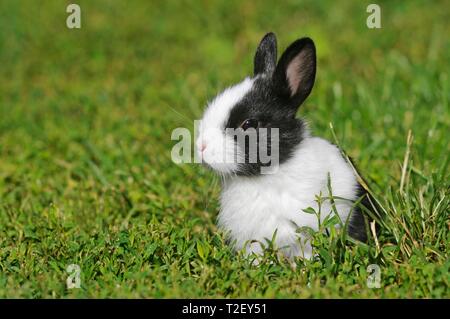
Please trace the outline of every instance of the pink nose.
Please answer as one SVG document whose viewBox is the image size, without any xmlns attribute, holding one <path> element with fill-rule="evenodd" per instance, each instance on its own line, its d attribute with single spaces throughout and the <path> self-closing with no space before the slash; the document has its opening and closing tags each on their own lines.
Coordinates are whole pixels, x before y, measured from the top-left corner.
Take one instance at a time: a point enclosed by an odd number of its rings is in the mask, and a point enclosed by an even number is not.
<svg viewBox="0 0 450 319">
<path fill-rule="evenodd" d="M 203 152 L 206 148 L 206 144 L 202 143 L 200 147 L 200 152 Z"/>
</svg>

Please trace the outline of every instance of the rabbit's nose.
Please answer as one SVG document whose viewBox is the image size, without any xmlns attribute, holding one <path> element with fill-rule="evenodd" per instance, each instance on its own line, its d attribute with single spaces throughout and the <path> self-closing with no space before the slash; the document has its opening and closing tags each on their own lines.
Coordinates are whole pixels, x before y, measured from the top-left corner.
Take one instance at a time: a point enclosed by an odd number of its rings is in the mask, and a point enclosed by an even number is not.
<svg viewBox="0 0 450 319">
<path fill-rule="evenodd" d="M 200 152 L 203 152 L 206 148 L 206 144 L 205 143 L 201 143 L 200 149 L 199 147 Z"/>
</svg>

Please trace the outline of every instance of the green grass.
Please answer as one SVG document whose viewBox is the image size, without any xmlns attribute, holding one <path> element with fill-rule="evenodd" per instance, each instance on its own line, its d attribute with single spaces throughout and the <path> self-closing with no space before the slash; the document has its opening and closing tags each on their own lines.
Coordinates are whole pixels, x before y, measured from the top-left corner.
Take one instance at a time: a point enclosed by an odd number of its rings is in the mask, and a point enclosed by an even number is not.
<svg viewBox="0 0 450 319">
<path fill-rule="evenodd" d="M 449 176 L 450 79 L 448 71 L 450 59 L 450 7 L 447 1 L 378 1 L 382 9 L 382 29 L 372 31 L 365 27 L 367 2 L 329 1 L 286 1 L 283 5 L 268 1 L 179 2 L 164 0 L 149 6 L 148 1 L 76 1 L 82 8 L 82 29 L 70 30 L 65 27 L 67 1 L 0 1 L 0 297 L 54 298 L 93 297 L 240 297 L 449 298 L 450 193 Z M 215 225 L 220 185 L 212 173 L 198 165 L 175 165 L 170 159 L 172 129 L 193 126 L 192 120 L 200 118 L 205 102 L 223 88 L 250 74 L 255 46 L 267 31 L 277 32 L 280 50 L 298 37 L 309 35 L 316 41 L 319 59 L 317 80 L 312 94 L 299 113 L 308 119 L 315 134 L 334 141 L 331 122 L 340 145 L 354 159 L 386 214 L 380 234 L 367 246 L 350 241 L 336 230 L 313 236 L 318 259 L 311 261 L 298 260 L 296 270 L 270 250 L 257 268 L 248 259 L 229 250 Z M 67 266 L 73 263 L 81 266 L 81 289 L 66 289 Z M 375 263 L 381 267 L 381 289 L 371 289 L 366 286 L 368 264 Z M 411 131 L 413 140 L 407 148 L 407 132 Z"/>
</svg>

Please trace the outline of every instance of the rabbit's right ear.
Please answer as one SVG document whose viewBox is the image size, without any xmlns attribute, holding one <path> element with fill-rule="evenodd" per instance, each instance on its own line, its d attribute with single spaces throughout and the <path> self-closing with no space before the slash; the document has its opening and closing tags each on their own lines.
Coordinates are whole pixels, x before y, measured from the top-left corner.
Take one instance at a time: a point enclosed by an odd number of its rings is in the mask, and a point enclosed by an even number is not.
<svg viewBox="0 0 450 319">
<path fill-rule="evenodd" d="M 261 41 L 257 49 L 254 59 L 254 76 L 264 73 L 271 74 L 275 70 L 277 59 L 277 42 L 276 37 L 274 33 L 270 32 L 265 35 Z"/>
</svg>

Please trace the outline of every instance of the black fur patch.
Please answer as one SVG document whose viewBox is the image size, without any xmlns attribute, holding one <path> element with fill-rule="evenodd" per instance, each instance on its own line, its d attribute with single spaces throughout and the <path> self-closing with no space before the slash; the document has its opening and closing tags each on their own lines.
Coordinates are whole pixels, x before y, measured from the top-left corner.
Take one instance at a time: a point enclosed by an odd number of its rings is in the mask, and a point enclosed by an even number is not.
<svg viewBox="0 0 450 319">
<path fill-rule="evenodd" d="M 348 233 L 351 237 L 355 239 L 363 242 L 367 242 L 367 233 L 369 230 L 366 226 L 366 218 L 367 220 L 367 225 L 369 225 L 369 216 L 363 213 L 362 207 L 355 207 L 350 217 L 350 220 L 348 226 Z M 371 206 L 368 197 L 369 195 L 365 189 L 358 183 L 357 198 L 362 198 L 360 204 L 370 210 L 371 210 Z"/>
<path fill-rule="evenodd" d="M 267 140 L 267 144 L 268 156 L 271 156 L 271 141 L 270 128 L 278 128 L 279 132 L 279 164 L 281 164 L 291 157 L 296 146 L 303 140 L 304 125 L 303 120 L 295 118 L 290 110 L 290 106 L 284 101 L 276 95 L 271 84 L 271 79 L 265 76 L 256 78 L 252 90 L 248 92 L 238 104 L 231 110 L 229 118 L 224 128 L 230 128 L 237 129 L 246 119 L 256 119 L 259 123 L 257 134 L 258 140 L 257 149 L 258 159 L 256 163 L 250 163 L 249 145 L 246 143 L 245 148 L 246 162 L 239 165 L 238 175 L 255 175 L 260 174 L 261 167 L 270 165 L 271 163 L 264 164 L 260 161 L 259 154 L 260 147 L 259 142 L 262 134 L 260 128 L 266 128 L 268 133 Z M 237 147 L 243 147 L 241 144 Z"/>
<path fill-rule="evenodd" d="M 373 218 L 367 214 L 361 206 L 363 206 L 377 218 L 383 217 L 378 215 L 381 211 L 376 202 L 368 192 L 364 188 L 359 182 L 357 188 L 357 199 L 361 198 L 359 205 L 355 206 L 353 211 L 350 217 L 348 228 L 348 233 L 351 237 L 355 239 L 363 242 L 367 242 L 368 237 L 368 233 L 370 233 L 369 224 L 373 222 Z M 351 163 L 355 169 L 358 173 L 358 175 L 362 178 L 352 158 L 348 157 Z M 367 183 L 363 177 L 363 181 L 367 184 Z M 376 230 L 378 231 L 378 227 Z"/>
<path fill-rule="evenodd" d="M 231 111 L 224 130 L 228 128 L 237 129 L 245 121 L 249 119 L 258 121 L 257 142 L 256 154 L 257 160 L 255 164 L 249 161 L 250 157 L 248 143 L 236 146 L 245 151 L 245 163 L 239 164 L 238 175 L 255 175 L 260 174 L 262 166 L 273 166 L 274 162 L 264 163 L 260 158 L 260 149 L 269 156 L 274 156 L 271 148 L 271 128 L 277 128 L 279 133 L 278 163 L 281 164 L 291 157 L 295 148 L 303 139 L 305 124 L 299 119 L 295 118 L 297 110 L 309 94 L 314 84 L 316 68 L 316 55 L 314 43 L 310 38 L 299 39 L 291 44 L 283 53 L 277 65 L 276 62 L 277 51 L 276 44 L 276 38 L 273 33 L 269 33 L 261 41 L 254 58 L 254 71 L 255 75 L 253 87 Z M 263 133 L 261 128 L 267 129 L 267 145 L 259 144 Z M 263 146 L 268 152 L 264 152 Z M 233 136 L 238 140 L 237 136 Z"/>
<path fill-rule="evenodd" d="M 276 66 L 277 60 L 277 44 L 276 37 L 274 33 L 269 33 L 264 36 L 259 45 L 255 54 L 254 61 L 254 76 L 265 73 L 270 75 L 274 70 Z"/>
</svg>

